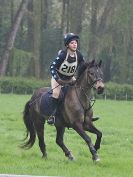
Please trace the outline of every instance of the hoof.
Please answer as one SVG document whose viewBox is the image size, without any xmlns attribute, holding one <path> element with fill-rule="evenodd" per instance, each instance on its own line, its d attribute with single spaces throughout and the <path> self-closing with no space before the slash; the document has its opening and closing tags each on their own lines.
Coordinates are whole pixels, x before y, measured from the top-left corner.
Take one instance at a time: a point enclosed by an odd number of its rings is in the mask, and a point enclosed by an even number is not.
<svg viewBox="0 0 133 177">
<path fill-rule="evenodd" d="M 47 154 L 47 153 L 41 157 L 44 159 L 48 159 Z"/>
<path fill-rule="evenodd" d="M 94 161 L 96 162 L 100 162 L 100 158 L 98 158 Z"/>
<path fill-rule="evenodd" d="M 98 155 L 94 155 L 93 158 L 92 158 L 94 162 L 99 162 L 100 161 L 100 157 L 99 159 Z"/>
<path fill-rule="evenodd" d="M 68 159 L 72 161 L 76 159 L 74 157 L 71 153 L 67 156 L 68 158 Z"/>
</svg>

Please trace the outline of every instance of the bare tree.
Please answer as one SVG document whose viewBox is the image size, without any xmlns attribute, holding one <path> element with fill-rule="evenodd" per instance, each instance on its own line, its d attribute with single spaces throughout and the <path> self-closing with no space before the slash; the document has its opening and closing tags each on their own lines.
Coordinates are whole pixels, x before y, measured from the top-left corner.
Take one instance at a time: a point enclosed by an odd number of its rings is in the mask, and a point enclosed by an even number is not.
<svg viewBox="0 0 133 177">
<path fill-rule="evenodd" d="M 107 29 L 108 24 L 108 20 L 113 9 L 114 5 L 114 0 L 108 0 L 106 1 L 108 2 L 104 3 L 104 6 L 103 13 L 101 13 L 102 11 L 100 8 L 100 1 L 98 0 L 91 0 L 91 20 L 90 27 L 91 37 L 89 43 L 89 47 L 88 54 L 90 58 L 96 58 L 98 49 L 98 38 L 101 39 L 104 35 Z M 100 11 L 100 15 L 99 13 Z"/>
<path fill-rule="evenodd" d="M 75 33 L 80 34 L 82 30 L 82 25 L 84 10 L 86 4 L 86 0 L 72 0 L 70 6 L 71 4 L 70 13 L 69 11 L 70 17 L 69 15 L 70 21 L 70 31 L 74 32 Z"/>
<path fill-rule="evenodd" d="M 34 15 L 33 22 L 34 26 L 33 31 L 33 57 L 34 69 L 34 73 L 36 78 L 40 78 L 40 43 L 41 45 L 40 41 L 41 25 L 41 2 L 40 0 L 38 1 L 34 0 L 33 3 L 34 1 L 33 8 Z"/>
<path fill-rule="evenodd" d="M 16 36 L 18 30 L 23 17 L 27 7 L 28 3 L 29 0 L 22 0 L 20 4 L 19 8 L 15 16 L 14 21 L 11 27 L 11 29 L 8 36 L 6 44 L 5 49 L 1 58 L 0 69 L 0 75 L 3 76 L 7 73 L 6 72 L 9 60 L 10 51 L 12 50 Z"/>
<path fill-rule="evenodd" d="M 98 0 L 93 0 L 91 6 L 91 18 L 90 29 L 91 35 L 89 43 L 89 53 L 88 51 L 90 58 L 94 58 L 95 60 L 96 56 L 96 37 L 97 23 L 98 8 Z"/>
<path fill-rule="evenodd" d="M 41 0 L 41 26 L 42 30 L 47 28 L 48 22 L 48 12 L 49 14 L 48 10 L 49 6 L 48 8 L 48 0 Z"/>
<path fill-rule="evenodd" d="M 69 15 L 70 9 L 70 0 L 66 0 L 66 32 L 69 32 L 70 26 L 70 13 Z"/>
<path fill-rule="evenodd" d="M 60 45 L 61 49 L 63 45 L 62 38 L 62 37 L 65 32 L 65 19 L 66 5 L 66 0 L 63 0 L 62 3 L 62 14 L 61 19 L 61 23 L 60 27 L 61 25 L 60 29 L 61 27 L 60 38 Z"/>
</svg>

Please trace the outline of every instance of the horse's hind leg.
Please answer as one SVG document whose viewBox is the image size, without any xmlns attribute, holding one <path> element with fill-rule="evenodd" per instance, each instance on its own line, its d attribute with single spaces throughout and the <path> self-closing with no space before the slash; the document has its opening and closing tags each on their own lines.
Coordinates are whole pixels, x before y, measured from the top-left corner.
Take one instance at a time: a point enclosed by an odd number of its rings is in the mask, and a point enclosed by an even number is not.
<svg viewBox="0 0 133 177">
<path fill-rule="evenodd" d="M 74 157 L 65 145 L 63 141 L 63 140 L 65 129 L 64 127 L 56 127 L 57 134 L 56 135 L 56 142 L 61 148 L 65 154 L 66 158 L 67 156 L 69 160 L 74 160 Z"/>
<path fill-rule="evenodd" d="M 42 157 L 43 157 L 47 158 L 46 147 L 44 139 L 44 125 L 45 121 L 43 116 L 37 115 L 36 118 L 35 122 L 35 126 L 38 138 L 39 142 L 39 146 L 41 151 L 43 155 Z"/>
<path fill-rule="evenodd" d="M 91 121 L 87 126 L 85 124 L 85 130 L 90 132 L 96 134 L 97 138 L 94 146 L 96 150 L 100 149 L 101 140 L 102 136 L 102 132 L 99 131 L 92 123 Z"/>
</svg>

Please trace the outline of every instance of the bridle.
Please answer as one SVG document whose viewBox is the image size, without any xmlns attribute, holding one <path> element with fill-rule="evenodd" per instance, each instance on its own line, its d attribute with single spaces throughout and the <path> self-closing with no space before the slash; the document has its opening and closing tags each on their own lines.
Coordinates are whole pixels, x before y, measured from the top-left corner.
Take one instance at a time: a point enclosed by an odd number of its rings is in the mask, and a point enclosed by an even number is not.
<svg viewBox="0 0 133 177">
<path fill-rule="evenodd" d="M 89 98 L 83 87 L 76 87 L 75 85 L 74 89 L 75 87 L 75 91 L 78 99 L 84 111 L 84 115 L 85 117 L 87 113 L 94 105 L 96 100 L 94 99 L 90 99 L 90 96 Z M 82 103 L 80 98 L 79 97 L 78 93 L 77 88 L 80 88 L 87 99 L 89 103 L 89 107 L 87 108 L 84 107 Z M 91 105 L 92 100 L 93 102 Z"/>
<path fill-rule="evenodd" d="M 97 81 L 102 81 L 102 78 L 99 78 L 98 76 L 98 78 L 93 81 L 94 82 L 88 83 L 87 87 L 79 86 L 75 86 L 76 82 L 74 85 L 75 91 L 78 99 L 84 111 L 84 115 L 86 115 L 89 110 L 94 106 L 96 100 L 95 99 L 91 99 L 87 94 L 85 90 L 88 88 L 90 89 L 94 88 L 95 90 L 95 83 L 99 82 Z M 87 99 L 89 103 L 89 107 L 87 108 L 84 107 L 79 97 L 78 93 L 77 88 L 81 89 L 83 93 Z M 77 82 L 79 78 L 75 81 Z M 93 102 L 92 104 L 90 103 Z M 88 76 L 89 78 L 89 75 Z M 87 79 L 88 81 L 88 78 Z"/>
</svg>

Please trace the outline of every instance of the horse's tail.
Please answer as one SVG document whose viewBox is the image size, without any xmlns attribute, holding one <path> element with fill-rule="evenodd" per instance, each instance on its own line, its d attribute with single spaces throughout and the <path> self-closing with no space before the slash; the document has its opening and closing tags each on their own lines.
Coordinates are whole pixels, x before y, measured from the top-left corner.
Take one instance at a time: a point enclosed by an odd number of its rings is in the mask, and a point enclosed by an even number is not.
<svg viewBox="0 0 133 177">
<path fill-rule="evenodd" d="M 24 140 L 28 139 L 21 147 L 23 148 L 27 148 L 28 149 L 32 147 L 34 145 L 36 137 L 36 132 L 34 126 L 34 119 L 33 121 L 32 116 L 30 112 L 30 101 L 28 101 L 25 106 L 23 114 L 23 119 L 25 126 L 27 130 L 27 132 L 26 136 Z M 29 139 L 28 138 L 29 136 Z"/>
</svg>

